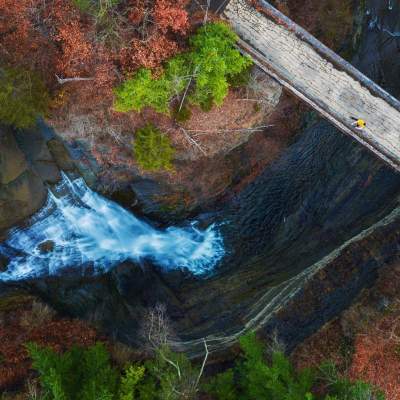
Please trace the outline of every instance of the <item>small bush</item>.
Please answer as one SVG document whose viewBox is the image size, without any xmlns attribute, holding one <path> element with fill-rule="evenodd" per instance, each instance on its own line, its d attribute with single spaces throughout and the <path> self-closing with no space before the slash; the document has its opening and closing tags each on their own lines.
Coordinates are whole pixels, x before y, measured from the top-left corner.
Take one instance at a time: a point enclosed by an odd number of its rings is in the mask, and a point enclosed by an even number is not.
<svg viewBox="0 0 400 400">
<path fill-rule="evenodd" d="M 122 0 L 73 0 L 74 5 L 84 14 L 89 14 L 94 18 L 97 32 L 96 39 L 108 45 L 114 45 L 122 40 L 118 32 L 119 30 L 120 20 L 116 12 L 115 8 Z"/>
<path fill-rule="evenodd" d="M 48 109 L 49 97 L 45 85 L 38 75 L 30 71 L 18 68 L 4 68 L 0 67 L 0 122 L 19 128 L 28 128 L 35 125 L 37 118 L 44 115 Z"/>
<path fill-rule="evenodd" d="M 166 169 L 168 170 L 172 168 L 172 161 L 175 151 L 170 142 L 169 138 L 153 125 L 149 124 L 135 132 L 135 137 L 133 146 L 133 150 L 135 158 L 138 163 L 144 170 L 155 171 L 162 169 Z"/>
<path fill-rule="evenodd" d="M 228 81 L 231 86 L 234 87 L 243 87 L 248 85 L 250 81 L 251 76 L 252 66 L 249 66 L 237 74 L 231 76 Z"/>
<path fill-rule="evenodd" d="M 116 342 L 111 345 L 110 351 L 111 359 L 120 367 L 124 367 L 127 365 L 134 359 L 135 353 L 134 349 L 120 342 Z"/>
<path fill-rule="evenodd" d="M 198 389 L 197 382 L 200 368 L 192 363 L 184 353 L 176 353 L 166 346 L 160 346 L 155 352 L 154 358 L 145 362 L 146 376 L 138 389 L 140 400 L 194 400 L 198 399 Z"/>
<path fill-rule="evenodd" d="M 198 398 L 198 384 L 201 377 L 199 365 L 194 365 L 184 353 L 174 353 L 166 344 L 158 344 L 154 349 L 154 358 L 148 360 L 142 365 L 135 364 L 126 366 L 122 372 L 111 366 L 108 354 L 103 344 L 97 344 L 87 349 L 76 347 L 61 355 L 48 348 L 41 348 L 34 344 L 26 345 L 33 361 L 33 368 L 38 372 L 41 385 L 41 399 L 46 400 L 184 400 L 194 400 Z M 340 376 L 332 363 L 326 363 L 320 367 L 319 385 L 319 394 L 315 394 L 313 387 L 316 374 L 312 371 L 307 369 L 297 372 L 282 352 L 271 350 L 270 361 L 266 361 L 264 344 L 257 340 L 253 332 L 239 339 L 242 353 L 235 367 L 212 377 L 204 387 L 214 400 L 350 400 L 384 400 L 384 396 L 370 384 L 360 381 L 352 382 Z M 323 396 L 320 392 L 324 387 L 327 394 Z"/>
<path fill-rule="evenodd" d="M 217 22 L 207 24 L 201 28 L 197 32 L 190 40 L 190 51 L 176 56 L 169 60 L 166 64 L 163 73 L 158 78 L 154 78 L 150 70 L 143 68 L 115 89 L 115 103 L 114 107 L 116 111 L 125 112 L 132 110 L 140 111 L 145 107 L 151 107 L 159 112 L 168 114 L 170 102 L 175 96 L 188 95 L 189 103 L 198 104 L 205 110 L 209 110 L 215 104 L 220 105 L 226 96 L 231 82 L 238 83 L 244 73 L 252 63 L 251 59 L 242 55 L 235 47 L 237 36 L 226 23 Z"/>
</svg>

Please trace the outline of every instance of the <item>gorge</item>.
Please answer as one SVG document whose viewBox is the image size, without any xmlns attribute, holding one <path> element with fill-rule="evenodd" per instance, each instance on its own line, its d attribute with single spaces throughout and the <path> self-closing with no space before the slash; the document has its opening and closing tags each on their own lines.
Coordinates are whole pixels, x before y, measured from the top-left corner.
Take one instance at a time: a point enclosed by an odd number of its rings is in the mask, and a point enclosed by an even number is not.
<svg viewBox="0 0 400 400">
<path fill-rule="evenodd" d="M 168 228 L 161 233 L 118 206 L 108 202 L 86 188 L 82 181 L 69 181 L 63 176 L 70 194 L 53 198 L 59 209 L 71 211 L 69 218 L 62 220 L 45 208 L 28 227 L 12 231 L 0 249 L 9 261 L 8 268 L 0 277 L 14 287 L 21 287 L 38 294 L 57 308 L 71 315 L 98 322 L 104 330 L 131 344 L 137 344 L 140 340 L 137 335 L 143 313 L 157 303 L 164 303 L 180 337 L 192 354 L 197 354 L 202 337 L 208 337 L 215 351 L 230 346 L 241 332 L 250 329 L 258 329 L 267 335 L 275 329 L 290 348 L 346 307 L 363 287 L 373 282 L 377 268 L 398 252 L 398 203 L 400 192 L 400 176 L 326 122 L 310 113 L 301 132 L 281 156 L 234 197 L 198 214 L 199 228 L 194 227 L 183 221 L 177 228 Z M 400 61 L 397 50 L 398 38 L 386 32 L 398 32 L 400 6 L 381 0 L 370 0 L 358 3 L 361 34 L 353 64 L 395 96 L 399 96 L 400 88 L 397 84 Z M 319 268 L 321 262 L 326 269 L 326 282 L 333 282 L 329 291 L 323 293 L 318 285 L 309 294 L 317 302 L 300 300 L 307 299 L 306 282 Z M 372 254 L 360 263 L 355 247 L 371 233 L 369 227 L 376 227 L 378 238 Z M 130 255 L 125 240 L 142 233 L 145 245 Z M 291 300 L 304 308 L 283 317 L 276 316 Z M 98 232 L 81 234 L 86 215 Z M 49 252 L 39 255 L 37 245 L 48 240 L 54 242 Z M 109 229 L 116 214 L 122 230 L 113 235 Z M 347 251 L 351 253 L 335 273 L 335 262 Z M 74 269 L 58 276 L 50 274 L 60 266 Z M 95 275 L 85 272 L 85 266 L 100 270 L 105 274 Z M 143 251 L 151 255 L 140 266 L 137 262 Z M 214 273 L 204 277 L 197 274 L 215 267 Z M 104 236 L 110 236 L 113 240 L 103 243 Z M 357 267 L 346 269 L 346 262 Z M 74 197 L 74 190 L 82 193 Z M 17 283 L 15 278 L 25 278 Z"/>
</svg>

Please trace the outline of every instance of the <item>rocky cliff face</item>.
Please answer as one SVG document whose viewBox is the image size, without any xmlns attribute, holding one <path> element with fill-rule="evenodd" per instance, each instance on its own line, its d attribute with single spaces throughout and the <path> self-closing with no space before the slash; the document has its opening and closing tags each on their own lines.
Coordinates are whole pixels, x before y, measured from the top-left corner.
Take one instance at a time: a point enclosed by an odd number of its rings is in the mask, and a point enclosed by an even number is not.
<svg viewBox="0 0 400 400">
<path fill-rule="evenodd" d="M 72 171 L 74 166 L 63 144 L 49 131 L 43 130 L 43 126 L 39 126 L 34 129 L 25 131 L 16 131 L 6 127 L 0 127 L 0 231 L 7 229 L 19 223 L 34 213 L 43 206 L 47 196 L 47 190 L 46 185 L 56 183 L 60 178 L 60 170 Z"/>
</svg>

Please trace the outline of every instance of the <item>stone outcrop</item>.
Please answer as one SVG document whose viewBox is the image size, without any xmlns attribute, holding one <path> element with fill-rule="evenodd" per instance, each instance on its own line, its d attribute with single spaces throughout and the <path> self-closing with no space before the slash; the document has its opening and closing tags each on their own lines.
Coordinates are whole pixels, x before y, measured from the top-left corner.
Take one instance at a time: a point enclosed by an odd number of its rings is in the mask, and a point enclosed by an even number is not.
<svg viewBox="0 0 400 400">
<path fill-rule="evenodd" d="M 29 164 L 24 154 L 19 147 L 13 134 L 10 129 L 3 129 L 0 133 L 0 229 L 5 229 L 10 227 L 32 214 L 42 206 L 46 198 L 46 189 L 43 182 L 37 173 L 35 173 Z"/>
<path fill-rule="evenodd" d="M 47 185 L 55 184 L 61 177 L 60 170 L 69 171 L 74 170 L 74 165 L 61 141 L 56 137 L 43 134 L 40 124 L 35 129 L 24 131 L 15 131 L 6 127 L 0 127 L 0 231 L 5 230 L 24 220 L 43 206 L 47 196 Z"/>
</svg>

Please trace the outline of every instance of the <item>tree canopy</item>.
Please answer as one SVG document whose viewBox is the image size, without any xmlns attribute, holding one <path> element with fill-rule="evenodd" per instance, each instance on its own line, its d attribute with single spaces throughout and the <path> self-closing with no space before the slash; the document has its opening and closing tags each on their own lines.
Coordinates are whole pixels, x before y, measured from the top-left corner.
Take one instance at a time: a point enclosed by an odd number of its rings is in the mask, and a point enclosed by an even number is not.
<svg viewBox="0 0 400 400">
<path fill-rule="evenodd" d="M 159 112 L 168 113 L 171 100 L 175 98 L 187 97 L 190 103 L 197 104 L 206 109 L 210 108 L 213 104 L 220 105 L 226 96 L 231 82 L 235 80 L 235 76 L 240 76 L 252 63 L 249 57 L 244 56 L 234 47 L 238 37 L 227 24 L 220 22 L 204 24 L 190 39 L 190 50 L 175 56 L 165 63 L 163 73 L 156 77 L 153 76 L 151 70 L 142 68 L 114 90 L 116 97 L 114 105 L 116 111 L 126 112 L 132 110 L 140 111 L 145 107 L 151 107 Z"/>
</svg>

